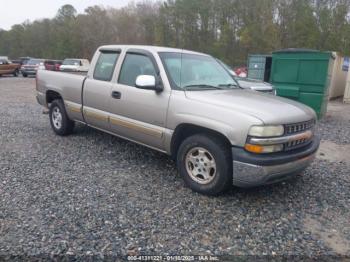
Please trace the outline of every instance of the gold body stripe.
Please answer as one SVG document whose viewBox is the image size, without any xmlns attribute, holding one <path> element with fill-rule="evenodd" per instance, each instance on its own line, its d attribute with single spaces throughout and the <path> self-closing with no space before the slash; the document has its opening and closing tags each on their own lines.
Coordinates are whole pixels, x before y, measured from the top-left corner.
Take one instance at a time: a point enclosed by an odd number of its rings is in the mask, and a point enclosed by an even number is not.
<svg viewBox="0 0 350 262">
<path fill-rule="evenodd" d="M 72 112 L 79 113 L 81 113 L 81 105 L 74 104 L 72 103 L 66 102 L 65 104 L 67 109 Z"/>
<path fill-rule="evenodd" d="M 145 134 L 151 136 L 158 138 L 162 138 L 163 136 L 163 131 L 153 128 L 148 127 L 128 121 L 113 117 L 110 117 L 102 113 L 96 112 L 91 111 L 87 109 L 84 109 L 84 114 L 88 117 L 90 117 L 99 120 L 108 122 L 108 120 L 111 124 L 128 128 Z M 67 106 L 69 110 L 73 112 L 80 113 L 82 108 L 74 104 L 68 103 L 66 103 Z"/>
<path fill-rule="evenodd" d="M 148 135 L 159 138 L 162 138 L 163 134 L 163 132 L 159 130 L 152 128 L 147 127 L 137 124 L 127 121 L 111 117 L 110 118 L 110 123 L 120 126 L 135 130 L 136 131 L 141 132 Z"/>
<path fill-rule="evenodd" d="M 90 111 L 85 109 L 84 112 L 85 115 L 89 117 L 94 118 L 98 120 L 104 121 L 108 122 L 108 116 L 100 113 Z"/>
</svg>

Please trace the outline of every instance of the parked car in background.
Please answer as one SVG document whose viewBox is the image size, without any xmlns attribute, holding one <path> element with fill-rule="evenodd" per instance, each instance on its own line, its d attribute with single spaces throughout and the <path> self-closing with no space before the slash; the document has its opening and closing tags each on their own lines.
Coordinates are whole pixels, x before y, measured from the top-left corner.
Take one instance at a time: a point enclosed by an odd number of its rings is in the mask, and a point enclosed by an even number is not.
<svg viewBox="0 0 350 262">
<path fill-rule="evenodd" d="M 19 58 L 11 61 L 14 63 L 22 65 L 27 63 L 30 59 L 33 59 L 29 57 L 21 57 Z"/>
<path fill-rule="evenodd" d="M 262 81 L 257 80 L 244 77 L 241 77 L 237 76 L 236 72 L 234 72 L 232 68 L 222 61 L 218 59 L 217 60 L 231 75 L 239 87 L 245 89 L 250 89 L 256 91 L 273 94 L 276 95 L 276 91 L 274 87 L 270 84 Z"/>
<path fill-rule="evenodd" d="M 237 76 L 242 77 L 247 77 L 248 73 L 248 70 L 246 66 L 241 66 L 243 67 L 237 67 L 233 69 Z"/>
<path fill-rule="evenodd" d="M 234 185 L 244 187 L 275 183 L 290 178 L 304 170 L 314 160 L 320 141 L 315 131 L 316 113 L 310 108 L 293 100 L 243 90 L 239 88 L 230 74 L 212 56 L 187 50 L 149 46 L 118 46 L 101 46 L 95 53 L 92 64 L 87 76 L 39 70 L 36 85 L 38 103 L 49 108 L 49 119 L 52 129 L 57 135 L 64 136 L 71 134 L 76 121 L 138 143 L 168 154 L 176 159 L 179 172 L 187 185 L 195 191 L 210 195 L 217 195 Z"/>
<path fill-rule="evenodd" d="M 68 58 L 63 61 L 61 66 L 60 67 L 60 71 L 72 72 L 76 71 L 77 72 L 86 72 L 89 70 L 90 64 L 89 60 L 85 59 L 78 59 L 72 58 Z"/>
<path fill-rule="evenodd" d="M 4 58 L 0 58 L 0 76 L 3 75 L 11 74 L 14 76 L 18 76 L 20 69 L 20 64 L 14 63 L 13 63 L 9 60 Z"/>
<path fill-rule="evenodd" d="M 36 75 L 36 74 L 39 69 L 45 69 L 45 59 L 38 59 L 35 58 L 31 59 L 26 63 L 22 65 L 20 70 L 23 77 L 26 77 L 30 75 Z"/>
<path fill-rule="evenodd" d="M 233 76 L 233 77 L 240 87 L 244 89 L 250 89 L 256 91 L 267 93 L 271 94 L 276 95 L 276 91 L 274 87 L 274 86 L 269 83 L 253 79 L 245 77 L 245 78 L 240 77 L 236 76 Z"/>
<path fill-rule="evenodd" d="M 21 60 L 15 59 L 16 60 L 11 60 L 12 63 L 21 65 Z"/>
<path fill-rule="evenodd" d="M 46 70 L 53 71 L 59 71 L 60 69 L 61 64 L 62 66 L 62 61 L 60 60 L 47 60 L 44 62 L 45 68 Z"/>
<path fill-rule="evenodd" d="M 33 59 L 31 57 L 27 56 L 25 57 L 21 57 L 14 60 L 12 60 L 12 62 L 18 64 L 23 65 L 29 61 L 31 59 Z"/>
<path fill-rule="evenodd" d="M 31 57 L 20 57 L 18 60 L 22 61 L 20 63 L 21 65 L 25 64 L 30 60 L 34 58 Z"/>
</svg>

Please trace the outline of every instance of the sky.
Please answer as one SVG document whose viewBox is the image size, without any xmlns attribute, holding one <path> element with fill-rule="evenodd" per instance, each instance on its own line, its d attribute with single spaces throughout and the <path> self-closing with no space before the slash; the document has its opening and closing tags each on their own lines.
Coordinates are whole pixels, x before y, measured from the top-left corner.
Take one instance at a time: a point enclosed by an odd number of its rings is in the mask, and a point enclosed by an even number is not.
<svg viewBox="0 0 350 262">
<path fill-rule="evenodd" d="M 66 4 L 71 4 L 77 9 L 78 13 L 83 13 L 85 8 L 90 6 L 97 5 L 116 7 L 126 6 L 132 0 L 2 0 L 0 11 L 0 29 L 10 30 L 12 25 L 22 23 L 27 20 L 33 21 L 37 19 L 47 18 L 51 18 L 55 16 L 57 12 L 60 7 Z"/>
</svg>

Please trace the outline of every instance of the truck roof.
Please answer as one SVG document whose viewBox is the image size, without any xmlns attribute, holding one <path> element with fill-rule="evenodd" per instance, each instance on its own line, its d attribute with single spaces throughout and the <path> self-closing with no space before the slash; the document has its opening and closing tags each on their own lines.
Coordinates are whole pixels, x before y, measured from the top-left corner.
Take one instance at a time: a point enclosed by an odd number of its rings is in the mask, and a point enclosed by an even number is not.
<svg viewBox="0 0 350 262">
<path fill-rule="evenodd" d="M 81 58 L 66 58 L 63 60 L 87 60 L 89 59 Z"/>
<path fill-rule="evenodd" d="M 110 50 L 117 49 L 124 49 L 129 48 L 142 49 L 147 51 L 160 52 L 173 52 L 180 53 L 193 54 L 209 56 L 206 54 L 198 52 L 182 49 L 166 47 L 157 46 L 141 45 L 104 45 L 106 46 L 102 46 L 98 49 L 112 49 Z"/>
</svg>

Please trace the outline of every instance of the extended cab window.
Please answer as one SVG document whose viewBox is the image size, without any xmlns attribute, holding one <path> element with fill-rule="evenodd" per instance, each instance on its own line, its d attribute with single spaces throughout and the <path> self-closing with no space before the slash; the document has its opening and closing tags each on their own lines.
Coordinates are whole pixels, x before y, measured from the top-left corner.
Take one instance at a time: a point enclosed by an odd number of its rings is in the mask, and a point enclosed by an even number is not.
<svg viewBox="0 0 350 262">
<path fill-rule="evenodd" d="M 93 77 L 97 80 L 108 81 L 112 79 L 113 74 L 116 63 L 119 56 L 119 52 L 101 52 L 101 53 L 96 64 Z"/>
<path fill-rule="evenodd" d="M 140 54 L 135 54 L 127 53 L 120 74 L 119 79 L 119 83 L 122 84 L 130 86 L 135 86 L 136 80 L 137 77 L 141 75 L 151 75 L 156 77 L 156 70 L 150 58 L 144 55 Z"/>
</svg>

